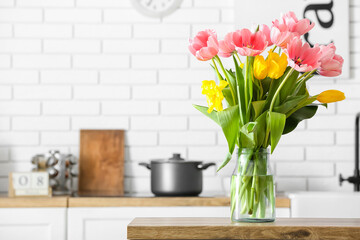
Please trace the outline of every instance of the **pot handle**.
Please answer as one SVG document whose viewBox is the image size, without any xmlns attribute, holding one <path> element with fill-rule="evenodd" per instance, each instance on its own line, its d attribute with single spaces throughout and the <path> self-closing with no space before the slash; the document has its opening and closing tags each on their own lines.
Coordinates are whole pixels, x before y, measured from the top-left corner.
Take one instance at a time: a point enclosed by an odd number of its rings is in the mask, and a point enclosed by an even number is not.
<svg viewBox="0 0 360 240">
<path fill-rule="evenodd" d="M 202 164 L 198 165 L 198 169 L 204 170 L 211 166 L 217 165 L 214 163 L 205 163 L 207 164 Z"/>
<path fill-rule="evenodd" d="M 143 162 L 139 163 L 140 166 L 143 166 L 150 170 L 151 170 L 151 168 L 150 164 Z"/>
</svg>

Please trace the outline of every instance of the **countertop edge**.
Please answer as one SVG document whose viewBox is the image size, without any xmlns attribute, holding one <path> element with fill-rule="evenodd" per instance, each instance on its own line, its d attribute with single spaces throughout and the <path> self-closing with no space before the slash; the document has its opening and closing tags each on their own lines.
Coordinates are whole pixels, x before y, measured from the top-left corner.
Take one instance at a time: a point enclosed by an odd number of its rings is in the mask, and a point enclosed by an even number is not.
<svg viewBox="0 0 360 240">
<path fill-rule="evenodd" d="M 212 207 L 225 207 L 230 205 L 230 198 L 225 196 L 207 197 L 68 197 L 65 196 L 61 197 L 33 197 L 29 198 L 25 197 L 18 197 L 14 198 L 6 197 L 0 197 L 0 208 L 44 208 L 48 207 L 49 208 L 53 207 L 70 208 L 95 207 L 177 207 L 195 206 Z M 285 197 L 276 197 L 276 208 L 290 208 L 291 202 L 289 198 Z"/>
</svg>

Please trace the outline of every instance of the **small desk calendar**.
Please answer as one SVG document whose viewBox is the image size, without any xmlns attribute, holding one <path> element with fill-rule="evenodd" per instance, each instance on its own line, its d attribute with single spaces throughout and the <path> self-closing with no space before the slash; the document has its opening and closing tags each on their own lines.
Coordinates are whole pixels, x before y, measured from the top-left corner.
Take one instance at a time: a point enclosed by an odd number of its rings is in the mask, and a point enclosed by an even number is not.
<svg viewBox="0 0 360 240">
<path fill-rule="evenodd" d="M 51 197 L 52 193 L 51 187 L 49 187 L 49 174 L 46 172 L 13 172 L 9 174 L 9 194 L 8 192 L 9 197 L 25 197 L 23 196 L 29 197 L 46 196 Z"/>
</svg>

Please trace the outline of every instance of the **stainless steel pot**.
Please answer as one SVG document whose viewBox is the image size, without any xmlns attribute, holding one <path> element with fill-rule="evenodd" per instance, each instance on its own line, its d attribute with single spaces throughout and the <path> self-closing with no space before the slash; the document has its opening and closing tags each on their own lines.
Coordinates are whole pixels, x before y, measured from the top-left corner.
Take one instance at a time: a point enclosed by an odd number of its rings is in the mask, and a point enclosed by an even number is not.
<svg viewBox="0 0 360 240">
<path fill-rule="evenodd" d="M 151 170 L 151 191 L 157 196 L 195 196 L 199 195 L 202 191 L 202 170 L 204 170 L 211 166 L 215 165 L 215 163 L 208 163 L 204 164 L 200 161 L 185 161 L 181 158 L 180 154 L 173 154 L 173 158 L 165 159 L 151 160 L 150 164 L 148 163 L 138 163 L 141 165 Z"/>
</svg>

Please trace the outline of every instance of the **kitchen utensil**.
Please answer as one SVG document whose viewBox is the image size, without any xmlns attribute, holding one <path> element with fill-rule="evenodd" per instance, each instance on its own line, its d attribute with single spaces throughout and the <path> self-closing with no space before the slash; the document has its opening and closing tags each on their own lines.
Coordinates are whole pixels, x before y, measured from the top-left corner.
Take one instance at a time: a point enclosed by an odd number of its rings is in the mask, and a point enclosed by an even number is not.
<svg viewBox="0 0 360 240">
<path fill-rule="evenodd" d="M 70 175 L 67 173 L 76 171 L 75 167 L 77 160 L 77 158 L 71 154 L 62 154 L 57 150 L 51 150 L 46 154 L 38 154 L 31 158 L 31 162 L 35 165 L 33 171 L 44 171 L 48 172 L 50 180 L 49 179 L 49 184 L 52 188 L 53 195 L 69 195 L 73 193 L 74 185 L 73 183 L 74 177 L 77 177 L 77 174 L 72 174 Z"/>
<path fill-rule="evenodd" d="M 167 159 L 163 159 L 151 160 L 150 164 L 142 162 L 138 165 L 144 166 L 150 170 L 151 170 L 151 191 L 157 196 L 195 196 L 199 195 L 202 191 L 202 170 L 204 170 L 211 166 L 215 165 L 215 163 L 208 163 L 204 164 L 200 161 L 185 161 L 179 154 L 175 153 L 171 158 Z"/>
<path fill-rule="evenodd" d="M 84 196 L 122 196 L 124 193 L 124 188 L 123 184 L 124 180 L 124 130 L 80 130 L 80 147 L 79 170 L 79 177 L 78 194 Z"/>
</svg>

